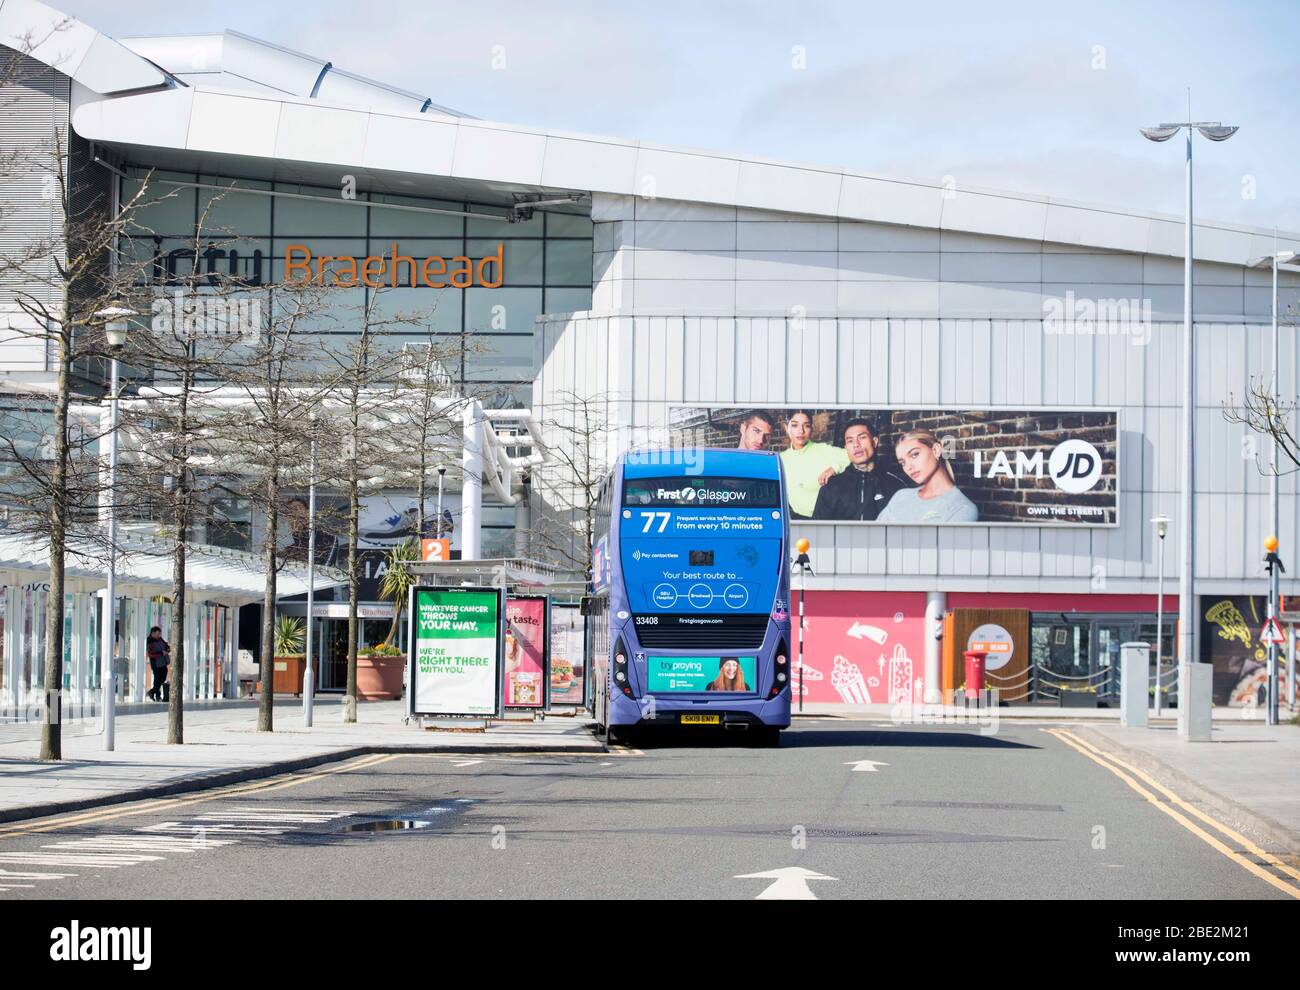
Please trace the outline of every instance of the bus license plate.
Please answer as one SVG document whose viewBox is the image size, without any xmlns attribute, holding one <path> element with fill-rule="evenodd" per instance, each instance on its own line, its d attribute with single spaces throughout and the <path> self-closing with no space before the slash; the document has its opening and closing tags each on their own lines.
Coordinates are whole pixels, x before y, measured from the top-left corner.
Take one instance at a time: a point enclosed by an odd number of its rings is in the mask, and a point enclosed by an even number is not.
<svg viewBox="0 0 1300 990">
<path fill-rule="evenodd" d="M 682 714 L 680 717 L 680 724 L 687 725 L 719 725 L 721 720 L 721 716 L 717 714 Z"/>
</svg>

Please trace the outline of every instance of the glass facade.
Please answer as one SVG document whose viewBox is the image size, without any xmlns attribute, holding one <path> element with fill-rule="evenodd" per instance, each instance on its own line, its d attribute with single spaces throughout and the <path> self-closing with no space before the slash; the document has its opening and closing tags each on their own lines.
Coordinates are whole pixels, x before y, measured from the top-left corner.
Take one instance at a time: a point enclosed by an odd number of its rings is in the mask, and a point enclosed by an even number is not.
<svg viewBox="0 0 1300 990">
<path fill-rule="evenodd" d="M 495 405 L 528 405 L 534 371 L 533 322 L 537 314 L 588 309 L 592 290 L 592 224 L 588 216 L 537 211 L 529 220 L 511 223 L 498 219 L 507 213 L 500 205 L 360 193 L 345 202 L 337 189 L 238 179 L 240 187 L 291 194 L 275 196 L 169 185 L 163 180 L 227 186 L 236 180 L 203 174 L 155 172 L 147 186 L 123 245 L 125 256 L 139 260 L 156 284 L 168 273 L 183 277 L 194 273 L 194 231 L 204 232 L 198 270 L 237 275 L 254 284 L 273 285 L 284 280 L 288 245 L 306 245 L 315 256 L 382 257 L 392 255 L 394 243 L 402 256 L 483 259 L 502 247 L 501 286 L 463 288 L 398 285 L 380 290 L 374 306 L 381 317 L 419 312 L 421 325 L 386 327 L 384 334 L 393 347 L 409 342 L 442 341 L 459 355 L 459 367 L 446 369 L 464 391 Z M 312 329 L 337 345 L 355 334 L 357 309 L 370 303 L 374 288 L 337 289 L 335 316 L 323 316 Z M 140 179 L 123 179 L 122 203 L 131 203 L 140 190 Z M 485 214 L 483 218 L 420 211 L 430 209 Z"/>
</svg>

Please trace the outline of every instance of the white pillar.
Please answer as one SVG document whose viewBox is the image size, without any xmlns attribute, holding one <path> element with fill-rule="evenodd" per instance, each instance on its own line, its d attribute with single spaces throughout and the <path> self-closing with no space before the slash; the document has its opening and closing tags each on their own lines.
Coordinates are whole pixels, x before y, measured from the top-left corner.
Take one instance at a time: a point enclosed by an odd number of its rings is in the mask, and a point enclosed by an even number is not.
<svg viewBox="0 0 1300 990">
<path fill-rule="evenodd" d="M 946 611 L 946 592 L 927 592 L 924 629 L 925 640 L 924 667 L 924 704 L 938 704 L 942 702 L 941 669 L 943 617 Z"/>
<path fill-rule="evenodd" d="M 133 602 L 131 628 L 128 641 L 128 654 L 131 658 L 133 674 L 132 683 L 132 700 L 136 703 L 144 703 L 144 692 L 152 687 L 151 674 L 147 667 L 145 645 L 148 631 L 149 607 L 148 598 L 136 598 Z M 146 678 L 150 683 L 146 687 Z"/>
<path fill-rule="evenodd" d="M 239 695 L 239 675 L 238 670 L 240 619 L 240 604 L 230 604 L 228 611 L 228 626 L 227 673 L 227 698 L 237 699 Z"/>
<path fill-rule="evenodd" d="M 481 560 L 482 491 L 483 455 L 483 410 L 479 401 L 471 401 L 466 405 L 463 418 L 464 431 L 462 459 L 462 517 L 461 556 L 463 560 Z"/>
</svg>

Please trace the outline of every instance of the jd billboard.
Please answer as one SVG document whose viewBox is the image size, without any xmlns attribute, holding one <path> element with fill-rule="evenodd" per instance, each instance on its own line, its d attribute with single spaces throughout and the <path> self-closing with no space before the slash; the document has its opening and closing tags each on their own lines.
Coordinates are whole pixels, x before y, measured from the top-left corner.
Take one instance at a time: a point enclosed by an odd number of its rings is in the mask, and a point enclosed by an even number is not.
<svg viewBox="0 0 1300 990">
<path fill-rule="evenodd" d="M 1119 467 L 1118 411 L 1103 409 L 983 409 L 807 406 L 675 407 L 670 412 L 669 444 L 778 451 L 784 467 L 791 518 L 800 521 L 880 523 L 898 525 L 1068 525 L 1089 527 L 1118 525 Z"/>
</svg>

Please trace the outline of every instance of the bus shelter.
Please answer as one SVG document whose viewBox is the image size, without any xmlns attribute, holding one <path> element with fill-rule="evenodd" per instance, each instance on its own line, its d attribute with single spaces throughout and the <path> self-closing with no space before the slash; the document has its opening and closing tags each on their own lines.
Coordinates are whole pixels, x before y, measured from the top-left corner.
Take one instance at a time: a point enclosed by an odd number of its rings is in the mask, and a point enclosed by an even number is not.
<svg viewBox="0 0 1300 990">
<path fill-rule="evenodd" d="M 479 560 L 427 561 L 412 564 L 411 648 L 406 687 L 407 719 L 421 722 L 439 715 L 482 718 L 485 724 L 494 718 L 531 713 L 543 719 L 548 712 L 570 714 L 590 706 L 588 649 L 581 601 L 586 589 L 585 576 L 522 557 Z M 482 683 L 475 702 L 453 705 L 454 711 L 441 707 L 444 698 L 439 695 L 436 712 L 428 709 L 430 695 L 415 683 L 427 670 L 420 662 L 422 635 L 418 630 L 422 596 L 448 602 L 475 591 L 486 602 L 500 601 L 502 607 L 492 606 L 493 629 L 480 629 L 484 658 L 495 658 L 495 688 Z M 491 713 L 483 701 L 492 690 Z M 530 668 L 530 648 L 538 647 Z"/>
</svg>

